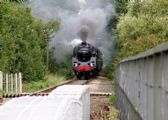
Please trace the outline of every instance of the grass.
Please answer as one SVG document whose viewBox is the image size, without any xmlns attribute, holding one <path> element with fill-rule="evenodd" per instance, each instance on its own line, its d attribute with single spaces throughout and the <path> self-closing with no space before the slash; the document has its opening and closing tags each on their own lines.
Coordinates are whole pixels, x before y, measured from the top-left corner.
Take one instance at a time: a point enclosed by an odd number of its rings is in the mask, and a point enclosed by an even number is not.
<svg viewBox="0 0 168 120">
<path fill-rule="evenodd" d="M 34 81 L 28 83 L 28 82 L 23 83 L 23 92 L 34 92 L 42 89 L 56 85 L 66 80 L 66 78 L 60 75 L 56 74 L 50 74 L 48 75 L 46 80 Z"/>
<path fill-rule="evenodd" d="M 5 92 L 2 90 L 0 90 L 0 95 L 4 94 Z"/>
<path fill-rule="evenodd" d="M 110 103 L 115 104 L 116 102 L 116 96 L 114 95 L 110 96 L 109 99 Z"/>
<path fill-rule="evenodd" d="M 119 120 L 119 116 L 120 112 L 114 107 L 111 107 L 110 111 L 105 114 L 107 115 L 105 115 L 103 120 Z"/>
</svg>

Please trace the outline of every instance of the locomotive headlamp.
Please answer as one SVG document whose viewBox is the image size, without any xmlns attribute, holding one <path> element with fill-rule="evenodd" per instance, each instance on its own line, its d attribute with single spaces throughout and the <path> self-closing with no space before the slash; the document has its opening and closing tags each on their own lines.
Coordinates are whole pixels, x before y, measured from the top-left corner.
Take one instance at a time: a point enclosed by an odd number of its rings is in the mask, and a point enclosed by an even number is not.
<svg viewBox="0 0 168 120">
<path fill-rule="evenodd" d="M 79 65 L 76 63 L 74 63 L 74 67 L 77 67 Z"/>
<path fill-rule="evenodd" d="M 94 63 L 90 63 L 90 66 L 93 67 L 94 67 Z"/>
</svg>

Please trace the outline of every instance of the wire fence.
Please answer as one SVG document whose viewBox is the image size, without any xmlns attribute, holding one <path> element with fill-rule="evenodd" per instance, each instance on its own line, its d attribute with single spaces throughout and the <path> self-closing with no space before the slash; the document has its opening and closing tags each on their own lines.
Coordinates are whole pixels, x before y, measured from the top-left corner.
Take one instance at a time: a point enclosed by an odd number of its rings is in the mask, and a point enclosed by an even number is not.
<svg viewBox="0 0 168 120">
<path fill-rule="evenodd" d="M 19 71 L 19 73 L 5 73 L 1 71 L 0 72 L 0 90 L 2 90 L 8 93 L 22 93 L 22 75 Z"/>
</svg>

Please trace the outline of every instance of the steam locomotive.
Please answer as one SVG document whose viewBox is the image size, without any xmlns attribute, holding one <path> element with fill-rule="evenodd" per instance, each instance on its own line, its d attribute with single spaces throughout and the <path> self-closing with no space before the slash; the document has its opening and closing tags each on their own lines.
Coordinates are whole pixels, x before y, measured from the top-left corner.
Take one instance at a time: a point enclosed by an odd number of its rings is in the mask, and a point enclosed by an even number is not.
<svg viewBox="0 0 168 120">
<path fill-rule="evenodd" d="M 82 80 L 86 80 L 92 77 L 97 76 L 102 69 L 103 63 L 103 56 L 100 50 L 97 48 L 91 45 L 86 42 L 82 42 L 82 43 L 75 47 L 73 51 L 73 55 L 72 62 L 73 73 L 77 78 L 78 79 Z"/>
</svg>

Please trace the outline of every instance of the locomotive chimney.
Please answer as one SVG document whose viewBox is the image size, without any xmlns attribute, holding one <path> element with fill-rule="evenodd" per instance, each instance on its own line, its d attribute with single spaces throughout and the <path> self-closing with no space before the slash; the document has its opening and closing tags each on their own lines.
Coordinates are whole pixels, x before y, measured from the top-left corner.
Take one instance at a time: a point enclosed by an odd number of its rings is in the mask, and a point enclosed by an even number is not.
<svg viewBox="0 0 168 120">
<path fill-rule="evenodd" d="M 86 42 L 88 35 L 88 30 L 87 26 L 82 26 L 80 31 L 79 34 L 80 37 L 83 42 Z"/>
</svg>

